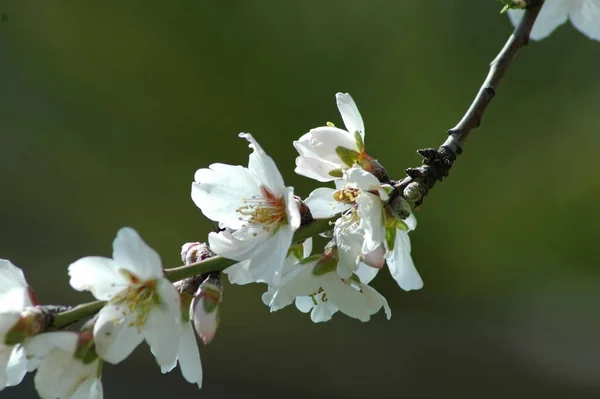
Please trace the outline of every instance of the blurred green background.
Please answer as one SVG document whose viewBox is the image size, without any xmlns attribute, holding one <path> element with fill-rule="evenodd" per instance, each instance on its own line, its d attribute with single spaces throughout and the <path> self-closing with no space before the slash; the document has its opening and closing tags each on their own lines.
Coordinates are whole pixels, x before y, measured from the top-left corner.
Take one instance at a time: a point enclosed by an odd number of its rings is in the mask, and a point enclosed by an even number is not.
<svg viewBox="0 0 600 399">
<path fill-rule="evenodd" d="M 295 151 L 290 142 L 327 120 L 342 125 L 333 96 L 337 91 L 351 92 L 366 122 L 368 152 L 381 160 L 393 177 L 402 178 L 404 168 L 420 163 L 415 149 L 439 145 L 470 104 L 494 57 L 512 30 L 498 2 L 465 0 L 429 2 L 346 0 L 311 1 L 237 0 L 122 1 L 0 0 L 0 126 L 0 255 L 22 267 L 42 302 L 72 304 L 90 300 L 91 295 L 70 290 L 65 267 L 84 255 L 111 255 L 111 242 L 120 226 L 132 226 L 161 254 L 165 266 L 178 266 L 181 243 L 204 239 L 211 226 L 189 198 L 194 171 L 215 162 L 246 164 L 249 150 L 237 132 L 251 131 L 278 163 L 286 181 L 305 197 L 318 184 L 293 173 Z M 414 260 L 426 284 L 421 292 L 402 292 L 384 270 L 373 283 L 392 304 L 393 318 L 387 322 L 382 312 L 364 324 L 337 314 L 330 323 L 316 325 L 292 307 L 271 315 L 261 301 L 262 286 L 226 286 L 219 333 L 211 345 L 201 348 L 205 382 L 202 391 L 184 382 L 178 369 L 164 377 L 144 344 L 123 364 L 103 368 L 106 399 L 147 397 L 388 398 L 472 397 L 477 398 L 600 398 L 600 257 L 598 253 L 600 181 L 600 43 L 587 39 L 568 24 L 519 53 L 479 129 L 475 130 L 449 178 L 434 189 L 417 215 L 420 224 L 412 236 Z M 3 391 L 2 398 L 36 398 L 31 374 L 21 386 Z"/>
</svg>

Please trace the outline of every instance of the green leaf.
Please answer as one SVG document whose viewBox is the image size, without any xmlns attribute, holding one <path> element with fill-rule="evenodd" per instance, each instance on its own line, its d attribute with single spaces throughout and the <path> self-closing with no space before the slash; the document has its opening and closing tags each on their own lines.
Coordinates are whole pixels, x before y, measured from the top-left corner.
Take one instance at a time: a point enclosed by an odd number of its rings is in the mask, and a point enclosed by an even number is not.
<svg viewBox="0 0 600 399">
<path fill-rule="evenodd" d="M 333 169 L 335 170 L 331 170 L 329 173 L 330 176 L 338 178 L 342 178 L 343 176 L 343 171 L 340 169 Z"/>
<path fill-rule="evenodd" d="M 388 249 L 388 251 L 392 251 L 394 248 L 395 244 L 395 240 L 397 232 L 397 230 L 395 226 L 390 226 L 392 227 L 386 227 L 386 235 L 385 237 Z"/>
<path fill-rule="evenodd" d="M 358 159 L 360 154 L 356 151 L 346 148 L 347 147 L 338 146 L 336 149 L 336 153 L 341 160 L 348 166 L 350 167 L 354 165 Z"/>
<path fill-rule="evenodd" d="M 300 244 L 292 245 L 288 251 L 288 252 L 287 256 L 292 255 L 300 262 L 303 258 L 304 252 L 304 248 L 302 243 L 298 243 Z"/>
<path fill-rule="evenodd" d="M 361 135 L 359 131 L 356 131 L 354 134 L 357 146 L 358 149 L 361 153 L 365 151 L 365 147 L 364 142 Z"/>
<path fill-rule="evenodd" d="M 335 270 L 337 266 L 337 260 L 332 256 L 325 256 L 318 261 L 313 269 L 313 275 L 322 275 L 331 272 Z"/>
<path fill-rule="evenodd" d="M 402 220 L 397 220 L 396 223 L 396 228 L 401 230 L 408 231 L 409 229 L 405 222 Z"/>
</svg>

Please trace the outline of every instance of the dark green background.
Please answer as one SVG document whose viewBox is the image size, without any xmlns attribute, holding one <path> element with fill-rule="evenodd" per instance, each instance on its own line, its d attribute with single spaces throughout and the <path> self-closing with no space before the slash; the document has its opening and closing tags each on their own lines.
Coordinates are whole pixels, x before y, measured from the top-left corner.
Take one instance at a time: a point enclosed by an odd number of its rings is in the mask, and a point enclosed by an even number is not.
<svg viewBox="0 0 600 399">
<path fill-rule="evenodd" d="M 510 33 L 511 26 L 495 1 L 239 0 L 120 1 L 0 0 L 0 11 L 7 15 L 0 29 L 0 255 L 22 267 L 42 302 L 74 304 L 92 299 L 90 295 L 71 291 L 65 267 L 84 255 L 111 255 L 111 243 L 119 227 L 132 226 L 161 254 L 165 266 L 179 266 L 179 247 L 185 241 L 204 240 L 211 226 L 190 200 L 190 186 L 195 170 L 215 162 L 246 164 L 249 149 L 236 133 L 250 131 L 279 164 L 286 181 L 305 197 L 318 184 L 293 173 L 295 152 L 291 142 L 310 129 L 330 121 L 342 125 L 333 98 L 337 91 L 351 92 L 365 120 L 367 149 L 398 179 L 406 167 L 419 165 L 415 149 L 442 144 L 446 130 L 459 121 L 487 72 L 487 67 Z M 105 398 L 171 397 L 328 398 L 419 398 L 442 397 L 495 398 L 600 398 L 600 263 L 598 230 L 600 189 L 600 43 L 591 41 L 566 24 L 544 41 L 530 45 L 518 55 L 480 127 L 473 134 L 449 178 L 433 190 L 418 213 L 419 226 L 412 236 L 414 260 L 426 284 L 423 291 L 404 293 L 384 270 L 373 283 L 388 299 L 394 312 L 391 322 L 379 313 L 366 325 L 338 314 L 330 323 L 316 325 L 293 307 L 271 315 L 261 301 L 262 286 L 226 286 L 220 330 L 213 344 L 201 348 L 206 380 L 201 392 L 181 379 L 179 369 L 163 377 L 144 344 L 124 364 L 104 367 Z M 35 398 L 30 376 L 20 387 L 4 390 L 2 398 Z"/>
</svg>

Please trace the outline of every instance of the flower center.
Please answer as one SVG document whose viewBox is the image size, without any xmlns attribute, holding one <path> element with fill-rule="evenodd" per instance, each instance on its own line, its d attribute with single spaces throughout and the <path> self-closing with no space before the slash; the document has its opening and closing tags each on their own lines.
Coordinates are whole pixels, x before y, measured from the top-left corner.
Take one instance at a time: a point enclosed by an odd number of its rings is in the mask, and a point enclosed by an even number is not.
<svg viewBox="0 0 600 399">
<path fill-rule="evenodd" d="M 324 288 L 319 288 L 318 290 L 313 293 L 309 295 L 312 301 L 314 306 L 316 306 L 322 303 L 324 303 L 328 301 L 327 294 L 323 289 Z"/>
<path fill-rule="evenodd" d="M 342 189 L 334 192 L 333 197 L 336 201 L 347 204 L 354 204 L 359 194 L 360 190 L 356 188 L 345 187 Z"/>
<path fill-rule="evenodd" d="M 136 312 L 135 321 L 130 322 L 129 327 L 137 326 L 139 331 L 145 324 L 149 314 L 153 307 L 160 303 L 159 296 L 157 290 L 157 279 L 152 279 L 144 281 L 132 273 L 125 269 L 119 269 L 119 272 L 131 283 L 128 287 L 120 292 L 111 299 L 110 303 L 123 306 L 122 311 L 123 317 Z"/>
<path fill-rule="evenodd" d="M 267 231 L 270 231 L 277 228 L 287 220 L 285 202 L 283 197 L 277 197 L 266 188 L 261 185 L 261 195 L 256 195 L 249 199 L 243 199 L 244 206 L 237 209 L 236 212 L 240 213 L 242 217 L 250 223 L 262 225 L 262 228 Z"/>
</svg>

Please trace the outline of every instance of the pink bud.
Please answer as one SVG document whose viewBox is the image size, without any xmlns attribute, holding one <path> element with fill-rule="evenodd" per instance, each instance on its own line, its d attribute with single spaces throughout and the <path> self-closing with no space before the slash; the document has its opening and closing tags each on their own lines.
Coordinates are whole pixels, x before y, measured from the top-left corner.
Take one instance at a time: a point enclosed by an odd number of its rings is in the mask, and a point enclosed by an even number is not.
<svg viewBox="0 0 600 399">
<path fill-rule="evenodd" d="M 209 247 L 206 243 L 196 242 L 188 242 L 182 246 L 181 253 L 181 258 L 185 265 L 193 264 L 202 260 L 215 256 L 215 254 Z"/>
<path fill-rule="evenodd" d="M 193 322 L 194 327 L 198 335 L 202 340 L 207 345 L 213 339 L 219 324 L 219 310 L 218 306 L 222 298 L 222 289 L 219 278 L 209 277 L 200 286 L 190 306 L 190 318 Z"/>
<path fill-rule="evenodd" d="M 381 244 L 377 249 L 370 253 L 362 256 L 362 261 L 369 266 L 379 269 L 382 268 L 385 262 L 385 253 L 384 249 Z"/>
</svg>

